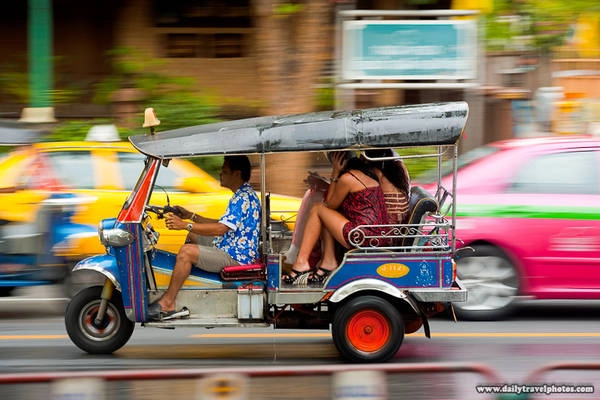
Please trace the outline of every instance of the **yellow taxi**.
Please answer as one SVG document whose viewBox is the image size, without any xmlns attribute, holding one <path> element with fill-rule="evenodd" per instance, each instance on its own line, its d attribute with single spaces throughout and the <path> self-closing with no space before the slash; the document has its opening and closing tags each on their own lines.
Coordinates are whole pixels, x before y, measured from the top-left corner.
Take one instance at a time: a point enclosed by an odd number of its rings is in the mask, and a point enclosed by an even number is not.
<svg viewBox="0 0 600 400">
<path fill-rule="evenodd" d="M 0 220 L 22 222 L 33 221 L 42 201 L 52 192 L 62 191 L 75 194 L 83 199 L 72 219 L 74 223 L 96 226 L 103 219 L 116 216 L 141 172 L 145 157 L 126 142 L 110 142 L 75 141 L 71 142 L 40 142 L 18 148 L 0 159 Z M 179 205 L 209 218 L 219 218 L 223 213 L 232 194 L 230 190 L 221 187 L 219 181 L 191 162 L 183 159 L 172 159 L 168 166 L 161 168 L 150 203 L 154 205 Z M 77 238 L 77 243 L 62 247 L 60 255 L 77 261 L 89 255 L 105 252 L 96 234 Z M 161 249 L 176 252 L 185 239 L 186 231 L 172 231 L 165 229 L 164 220 L 154 220 L 153 225 L 161 234 Z M 292 219 L 300 204 L 300 199 L 291 196 L 273 195 L 270 201 L 271 210 L 282 210 L 281 219 Z"/>
</svg>

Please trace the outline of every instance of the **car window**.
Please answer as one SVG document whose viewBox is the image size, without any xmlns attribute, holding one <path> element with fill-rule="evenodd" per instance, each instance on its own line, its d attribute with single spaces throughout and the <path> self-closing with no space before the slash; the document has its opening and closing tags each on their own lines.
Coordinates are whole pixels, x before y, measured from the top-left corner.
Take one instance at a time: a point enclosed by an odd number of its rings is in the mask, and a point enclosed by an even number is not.
<svg viewBox="0 0 600 400">
<path fill-rule="evenodd" d="M 79 189 L 93 189 L 95 186 L 93 162 L 90 151 L 74 151 L 64 152 L 59 151 L 55 152 L 49 152 L 46 154 L 52 168 L 56 176 L 62 183 L 68 187 Z"/>
<path fill-rule="evenodd" d="M 558 153 L 546 154 L 535 157 L 527 161 L 518 172 L 511 186 L 511 192 L 532 193 L 582 194 L 597 194 L 599 190 L 599 180 L 597 163 L 598 155 L 593 151 L 572 151 Z"/>
<path fill-rule="evenodd" d="M 118 152 L 119 168 L 123 185 L 125 190 L 131 191 L 135 185 L 139 177 L 144 166 L 144 162 L 145 156 L 139 153 L 127 152 Z"/>
<path fill-rule="evenodd" d="M 144 162 L 145 156 L 139 153 L 127 152 L 119 152 L 118 154 L 119 164 L 122 180 L 125 190 L 130 191 L 133 189 L 144 166 Z M 178 178 L 177 174 L 168 168 L 166 167 L 161 167 L 155 184 L 160 187 L 168 191 L 180 191 L 177 186 Z"/>
</svg>

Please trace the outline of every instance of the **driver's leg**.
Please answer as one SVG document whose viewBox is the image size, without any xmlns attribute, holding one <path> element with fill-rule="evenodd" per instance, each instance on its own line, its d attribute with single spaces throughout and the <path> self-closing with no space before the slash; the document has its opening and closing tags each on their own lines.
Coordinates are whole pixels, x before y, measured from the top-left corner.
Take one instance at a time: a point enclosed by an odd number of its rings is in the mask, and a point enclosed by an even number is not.
<svg viewBox="0 0 600 400">
<path fill-rule="evenodd" d="M 176 308 L 175 299 L 180 289 L 187 278 L 190 274 L 193 262 L 196 262 L 199 256 L 199 246 L 192 244 L 184 244 L 180 249 L 177 255 L 176 261 L 169 285 L 167 290 L 160 300 L 159 300 L 162 310 L 167 311 L 175 310 Z"/>
</svg>

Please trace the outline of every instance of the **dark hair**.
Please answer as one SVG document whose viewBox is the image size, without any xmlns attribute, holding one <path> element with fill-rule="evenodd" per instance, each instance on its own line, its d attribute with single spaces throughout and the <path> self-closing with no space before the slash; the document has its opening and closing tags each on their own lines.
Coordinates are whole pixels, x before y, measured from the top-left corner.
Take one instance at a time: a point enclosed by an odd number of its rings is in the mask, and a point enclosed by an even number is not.
<svg viewBox="0 0 600 400">
<path fill-rule="evenodd" d="M 241 177 L 244 182 L 248 182 L 250 178 L 251 174 L 251 165 L 249 160 L 247 156 L 243 155 L 230 155 L 224 157 L 224 163 L 226 163 L 231 171 L 241 171 Z"/>
<path fill-rule="evenodd" d="M 340 173 L 340 175 L 344 174 L 350 170 L 356 170 L 360 171 L 369 177 L 377 181 L 380 181 L 372 168 L 368 163 L 361 159 L 357 157 L 352 158 L 348 159 L 344 168 Z"/>
<path fill-rule="evenodd" d="M 397 188 L 407 194 L 409 191 L 409 180 L 401 160 L 373 160 L 368 162 L 375 168 L 378 168 L 387 179 Z M 370 158 L 385 158 L 394 157 L 394 154 L 391 149 L 379 149 L 375 150 L 367 150 L 363 153 Z"/>
<path fill-rule="evenodd" d="M 331 158 L 332 154 L 337 153 L 344 153 L 344 159 L 347 160 L 351 159 L 356 157 L 356 153 L 352 151 L 338 150 L 334 150 L 332 151 L 328 151 L 326 154 L 327 159 L 331 164 Z"/>
</svg>

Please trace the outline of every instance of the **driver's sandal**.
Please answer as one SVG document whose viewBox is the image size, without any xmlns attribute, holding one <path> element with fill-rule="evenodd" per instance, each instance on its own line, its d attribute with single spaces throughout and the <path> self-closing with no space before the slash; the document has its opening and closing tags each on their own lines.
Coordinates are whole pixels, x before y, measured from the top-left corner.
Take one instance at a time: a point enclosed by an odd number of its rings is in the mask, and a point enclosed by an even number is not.
<svg viewBox="0 0 600 400">
<path fill-rule="evenodd" d="M 299 271 L 292 268 L 289 274 L 285 275 L 282 276 L 282 280 L 285 284 L 290 285 L 299 285 L 306 284 L 308 276 L 310 270 L 304 271 Z"/>
</svg>

